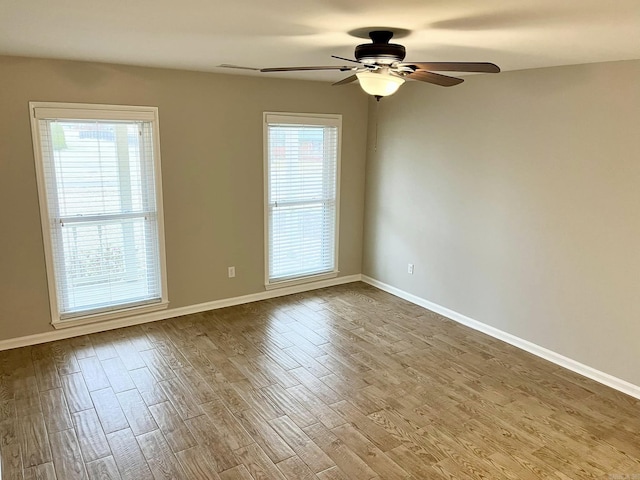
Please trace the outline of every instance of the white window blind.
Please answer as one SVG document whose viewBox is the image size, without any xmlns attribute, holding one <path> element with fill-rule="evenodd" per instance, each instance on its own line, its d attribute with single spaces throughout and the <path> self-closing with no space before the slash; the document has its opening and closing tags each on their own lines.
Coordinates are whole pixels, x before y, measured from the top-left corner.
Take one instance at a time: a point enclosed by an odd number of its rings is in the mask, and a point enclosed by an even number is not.
<svg viewBox="0 0 640 480">
<path fill-rule="evenodd" d="M 156 118 L 147 111 L 142 112 L 79 108 L 47 108 L 34 106 L 34 136 L 43 221 L 50 281 L 54 322 L 155 304 L 166 304 L 163 241 L 158 177 L 159 167 Z"/>
<path fill-rule="evenodd" d="M 266 136 L 267 216 L 268 284 L 336 271 L 336 243 L 337 231 L 339 154 L 341 118 L 334 116 L 307 116 L 266 114 Z"/>
</svg>

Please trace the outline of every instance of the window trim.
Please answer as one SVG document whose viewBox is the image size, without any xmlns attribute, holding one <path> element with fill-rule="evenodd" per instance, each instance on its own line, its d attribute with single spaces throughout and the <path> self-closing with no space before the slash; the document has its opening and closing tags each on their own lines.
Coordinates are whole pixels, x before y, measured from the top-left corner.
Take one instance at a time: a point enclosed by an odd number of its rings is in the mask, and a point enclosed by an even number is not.
<svg viewBox="0 0 640 480">
<path fill-rule="evenodd" d="M 297 113 L 264 111 L 263 116 L 263 203 L 264 257 L 264 284 L 266 290 L 276 289 L 334 278 L 339 275 L 339 242 L 340 210 L 341 163 L 342 143 L 342 114 Z M 334 266 L 332 271 L 300 276 L 273 281 L 269 277 L 269 242 L 270 238 L 269 205 L 269 142 L 268 128 L 269 123 L 276 123 L 276 122 L 293 124 L 327 126 L 337 126 L 336 182 L 336 193 L 335 202 L 336 206 L 335 221 Z"/>
<path fill-rule="evenodd" d="M 31 101 L 29 105 L 29 109 L 39 205 L 39 209 L 43 239 L 49 300 L 52 326 L 57 329 L 83 325 L 166 309 L 169 304 L 167 285 L 166 258 L 160 148 L 158 107 L 119 105 L 51 102 L 39 102 Z M 57 295 L 56 274 L 53 252 L 53 238 L 49 220 L 49 207 L 46 189 L 46 181 L 39 124 L 39 119 L 56 118 L 83 120 L 132 120 L 149 121 L 154 126 L 152 130 L 154 175 L 154 182 L 156 201 L 156 218 L 158 234 L 158 256 L 160 275 L 161 298 L 159 302 L 137 305 L 123 304 L 123 308 L 106 312 L 89 311 L 61 320 Z"/>
</svg>

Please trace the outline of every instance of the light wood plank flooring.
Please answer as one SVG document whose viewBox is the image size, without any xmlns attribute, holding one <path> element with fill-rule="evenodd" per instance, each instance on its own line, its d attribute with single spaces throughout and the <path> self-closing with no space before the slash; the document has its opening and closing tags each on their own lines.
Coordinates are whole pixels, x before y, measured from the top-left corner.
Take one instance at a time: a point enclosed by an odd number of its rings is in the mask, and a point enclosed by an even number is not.
<svg viewBox="0 0 640 480">
<path fill-rule="evenodd" d="M 337 287 L 0 353 L 0 444 L 2 479 L 205 479 L 222 480 L 295 479 L 513 479 L 640 478 L 640 402 L 362 283 Z"/>
</svg>

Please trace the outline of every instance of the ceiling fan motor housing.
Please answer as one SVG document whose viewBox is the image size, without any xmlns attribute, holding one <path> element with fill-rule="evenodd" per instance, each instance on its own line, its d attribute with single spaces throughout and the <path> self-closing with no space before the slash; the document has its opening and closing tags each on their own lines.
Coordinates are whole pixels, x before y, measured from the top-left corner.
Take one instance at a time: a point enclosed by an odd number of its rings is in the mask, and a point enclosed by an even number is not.
<svg viewBox="0 0 640 480">
<path fill-rule="evenodd" d="M 355 59 L 363 63 L 382 64 L 390 64 L 404 60 L 406 53 L 405 47 L 401 45 L 388 43 L 394 34 L 389 31 L 373 31 L 368 34 L 374 43 L 360 44 L 355 49 Z"/>
</svg>

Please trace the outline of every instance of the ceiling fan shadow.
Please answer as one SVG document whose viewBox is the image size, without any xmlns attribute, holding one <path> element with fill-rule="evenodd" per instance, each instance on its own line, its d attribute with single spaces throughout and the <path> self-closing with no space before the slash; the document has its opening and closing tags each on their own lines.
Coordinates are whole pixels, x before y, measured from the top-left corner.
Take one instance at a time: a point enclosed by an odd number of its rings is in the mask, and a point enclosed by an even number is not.
<svg viewBox="0 0 640 480">
<path fill-rule="evenodd" d="M 576 17 L 576 12 L 567 10 L 563 11 L 557 9 L 545 11 L 546 10 L 513 10 L 498 12 L 493 12 L 457 18 L 453 18 L 425 24 L 425 29 L 433 29 L 467 31 L 475 31 L 533 27 L 568 21 L 575 21 Z"/>
</svg>

